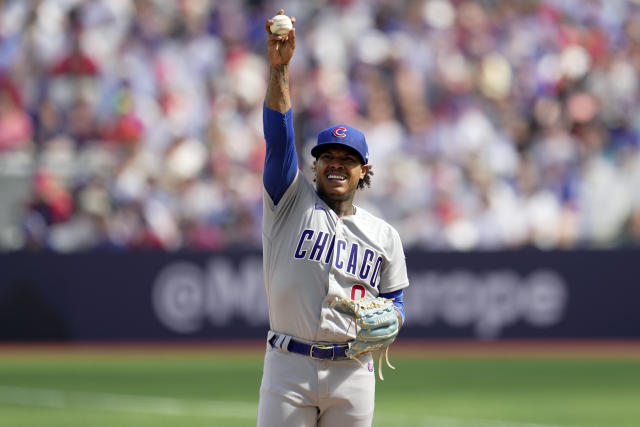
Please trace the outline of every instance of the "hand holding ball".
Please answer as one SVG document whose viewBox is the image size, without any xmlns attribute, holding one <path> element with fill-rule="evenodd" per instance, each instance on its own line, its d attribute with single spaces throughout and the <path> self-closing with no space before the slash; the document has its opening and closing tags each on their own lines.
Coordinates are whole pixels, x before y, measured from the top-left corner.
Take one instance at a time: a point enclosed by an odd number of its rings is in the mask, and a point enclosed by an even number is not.
<svg viewBox="0 0 640 427">
<path fill-rule="evenodd" d="M 294 27 L 291 20 L 287 15 L 278 14 L 272 18 L 273 23 L 271 24 L 270 29 L 271 33 L 277 35 L 281 36 L 285 36 L 289 34 L 289 31 Z"/>
<path fill-rule="evenodd" d="M 296 29 L 292 26 L 296 23 L 296 18 L 287 16 L 283 9 L 279 9 L 277 15 L 270 19 L 266 20 L 264 28 L 266 33 L 268 33 L 267 42 L 267 50 L 270 66 L 279 66 L 288 64 L 292 57 L 295 47 L 295 33 Z"/>
</svg>

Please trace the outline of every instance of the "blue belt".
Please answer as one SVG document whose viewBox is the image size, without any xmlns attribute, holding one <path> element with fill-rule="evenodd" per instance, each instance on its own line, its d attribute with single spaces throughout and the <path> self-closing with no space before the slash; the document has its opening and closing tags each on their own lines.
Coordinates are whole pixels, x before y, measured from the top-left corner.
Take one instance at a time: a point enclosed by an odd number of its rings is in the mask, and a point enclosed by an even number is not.
<svg viewBox="0 0 640 427">
<path fill-rule="evenodd" d="M 348 344 L 309 344 L 292 339 L 289 342 L 287 348 L 288 351 L 311 357 L 312 359 L 329 360 L 342 360 L 350 358 L 346 355 L 346 351 L 350 348 Z M 276 346 L 274 344 L 281 335 L 275 334 L 269 341 L 272 346 Z"/>
</svg>

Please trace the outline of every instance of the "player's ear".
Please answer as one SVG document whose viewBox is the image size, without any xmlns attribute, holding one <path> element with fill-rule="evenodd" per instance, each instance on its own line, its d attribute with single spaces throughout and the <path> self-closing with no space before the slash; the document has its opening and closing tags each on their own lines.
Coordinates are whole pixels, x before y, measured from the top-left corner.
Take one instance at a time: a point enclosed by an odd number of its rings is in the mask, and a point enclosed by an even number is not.
<svg viewBox="0 0 640 427">
<path fill-rule="evenodd" d="M 364 178 L 366 174 L 369 170 L 371 166 L 368 163 L 367 165 L 363 165 L 361 166 L 360 179 L 364 179 Z"/>
</svg>

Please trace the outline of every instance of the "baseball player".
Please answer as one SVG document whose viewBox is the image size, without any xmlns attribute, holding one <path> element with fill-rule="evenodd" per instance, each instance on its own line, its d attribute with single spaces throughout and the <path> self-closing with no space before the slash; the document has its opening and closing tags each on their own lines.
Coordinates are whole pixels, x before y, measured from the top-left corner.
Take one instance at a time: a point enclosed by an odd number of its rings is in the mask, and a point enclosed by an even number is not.
<svg viewBox="0 0 640 427">
<path fill-rule="evenodd" d="M 265 287 L 269 311 L 270 330 L 268 334 L 257 421 L 258 427 L 309 426 L 371 426 L 374 409 L 375 378 L 372 349 L 387 347 L 395 338 L 404 318 L 403 289 L 409 285 L 402 245 L 397 232 L 387 223 L 353 203 L 356 190 L 369 185 L 371 173 L 365 136 L 355 128 L 342 124 L 321 131 L 313 148 L 315 185 L 309 182 L 298 169 L 289 88 L 289 63 L 295 49 L 295 27 L 285 35 L 273 35 L 269 29 L 274 20 L 268 20 L 265 25 L 268 35 L 267 45 L 270 73 L 263 114 L 266 154 L 264 173 L 263 251 Z M 391 310 L 378 308 L 391 300 Z M 366 311 L 367 315 L 356 318 L 358 314 Z"/>
</svg>

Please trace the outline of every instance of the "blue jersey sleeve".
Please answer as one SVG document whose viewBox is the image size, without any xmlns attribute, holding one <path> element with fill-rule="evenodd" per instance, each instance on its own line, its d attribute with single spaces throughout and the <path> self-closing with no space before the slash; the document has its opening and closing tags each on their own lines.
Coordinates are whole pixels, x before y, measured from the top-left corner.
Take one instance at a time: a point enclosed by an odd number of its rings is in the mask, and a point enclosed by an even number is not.
<svg viewBox="0 0 640 427">
<path fill-rule="evenodd" d="M 380 296 L 386 298 L 395 300 L 392 302 L 401 315 L 402 321 L 403 326 L 405 322 L 405 314 L 403 297 L 404 295 L 403 289 L 393 292 L 385 293 L 381 293 Z"/>
<path fill-rule="evenodd" d="M 295 177 L 298 166 L 297 154 L 295 144 L 291 109 L 284 114 L 270 109 L 264 105 L 263 108 L 263 127 L 266 144 L 266 149 L 265 164 L 263 174 L 264 187 L 271 198 L 274 204 L 277 204 Z"/>
</svg>

